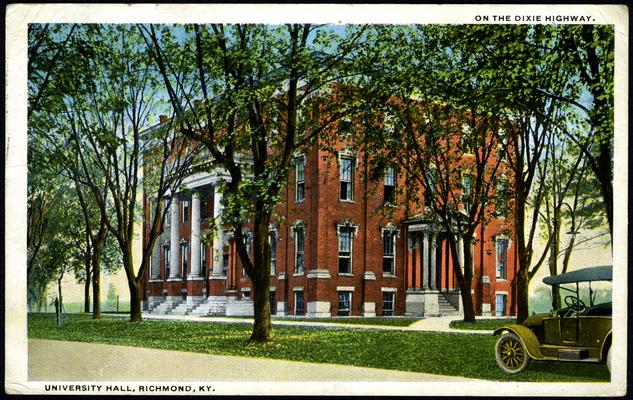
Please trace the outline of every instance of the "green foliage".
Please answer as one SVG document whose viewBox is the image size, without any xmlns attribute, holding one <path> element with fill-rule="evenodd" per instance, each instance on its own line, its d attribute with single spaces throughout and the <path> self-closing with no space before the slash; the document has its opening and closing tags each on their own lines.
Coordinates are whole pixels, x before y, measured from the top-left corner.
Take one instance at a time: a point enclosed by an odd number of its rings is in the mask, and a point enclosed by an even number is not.
<svg viewBox="0 0 633 400">
<path fill-rule="evenodd" d="M 119 319 L 92 320 L 81 316 L 68 316 L 63 327 L 56 329 L 53 315 L 28 315 L 28 337 L 134 346 L 204 353 L 323 363 L 328 363 L 468 377 L 499 381 L 544 381 L 561 382 L 578 381 L 601 382 L 610 380 L 606 366 L 582 363 L 576 364 L 544 362 L 534 362 L 525 373 L 514 375 L 503 374 L 496 364 L 494 354 L 495 336 L 479 335 L 418 332 L 327 329 L 275 328 L 272 342 L 255 346 L 246 344 L 251 331 L 249 324 L 224 324 L 200 322 L 148 321 L 132 324 Z"/>
<path fill-rule="evenodd" d="M 461 321 L 451 321 L 449 325 L 451 328 L 465 330 L 494 330 L 509 324 L 515 324 L 517 319 L 511 318 L 497 318 L 495 319 L 477 319 L 476 323 L 472 323 Z"/>
<path fill-rule="evenodd" d="M 147 61 L 151 59 L 150 50 L 134 25 L 60 24 L 33 27 L 30 42 L 31 47 L 42 49 L 41 43 L 48 44 L 53 48 L 54 59 L 47 56 L 50 52 L 32 50 L 32 54 L 41 54 L 31 62 L 29 86 L 32 103 L 28 127 L 33 140 L 45 143 L 42 152 L 45 160 L 52 160 L 74 183 L 85 213 L 87 231 L 93 243 L 95 261 L 108 272 L 122 264 L 126 270 L 131 290 L 138 290 L 148 265 L 154 240 L 162 228 L 164 200 L 167 192 L 176 191 L 198 153 L 186 138 L 177 137 L 171 123 L 150 127 L 157 115 L 170 114 L 170 108 L 165 106 L 165 96 L 160 90 L 158 73 Z M 135 272 L 132 262 L 132 242 L 139 236 L 134 227 L 141 220 L 142 210 L 139 200 L 142 189 L 154 194 L 158 204 L 153 213 L 145 215 L 149 234 L 143 244 L 141 268 Z M 140 296 L 136 295 L 133 308 L 136 318 L 140 318 Z M 152 166 L 141 173 L 144 163 L 149 161 Z M 119 251 L 112 251 L 115 244 Z M 104 251 L 96 251 L 102 245 Z"/>
</svg>

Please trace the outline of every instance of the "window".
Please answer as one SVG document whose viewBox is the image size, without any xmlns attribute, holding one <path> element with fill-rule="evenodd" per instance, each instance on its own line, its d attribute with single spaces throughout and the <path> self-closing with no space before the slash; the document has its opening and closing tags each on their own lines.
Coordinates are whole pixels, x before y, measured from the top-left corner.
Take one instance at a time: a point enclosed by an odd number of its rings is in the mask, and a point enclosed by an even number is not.
<svg viewBox="0 0 633 400">
<path fill-rule="evenodd" d="M 166 227 L 170 227 L 171 225 L 171 205 L 165 208 L 165 216 L 164 214 L 165 225 Z"/>
<path fill-rule="evenodd" d="M 506 279 L 507 259 L 509 240 L 506 238 L 497 238 L 495 242 L 496 252 L 496 277 L 500 279 Z"/>
<path fill-rule="evenodd" d="M 200 259 L 201 271 L 201 275 L 205 277 L 207 276 L 206 253 L 206 247 L 205 243 L 200 242 Z"/>
<path fill-rule="evenodd" d="M 437 177 L 437 172 L 432 166 L 426 171 L 426 177 L 428 186 L 424 196 L 424 201 L 425 207 L 430 207 L 434 204 L 436 191 Z"/>
<path fill-rule="evenodd" d="M 182 200 L 182 223 L 184 224 L 188 222 L 189 216 L 189 202 L 188 200 L 184 200 L 183 202 Z"/>
<path fill-rule="evenodd" d="M 341 157 L 340 162 L 340 200 L 350 201 L 353 200 L 353 191 L 354 169 L 354 159 L 349 157 Z"/>
<path fill-rule="evenodd" d="M 339 304 L 338 311 L 338 316 L 351 316 L 351 309 L 352 293 L 348 291 L 342 291 L 338 293 Z"/>
<path fill-rule="evenodd" d="M 222 259 L 222 275 L 227 276 L 228 269 L 229 265 L 229 250 L 228 246 L 225 246 L 223 250 Z"/>
<path fill-rule="evenodd" d="M 252 259 L 252 252 L 253 234 L 249 232 L 246 232 L 244 236 L 244 242 L 246 250 L 251 257 Z M 245 268 L 242 265 L 242 277 L 248 279 L 250 278 L 247 273 Z"/>
<path fill-rule="evenodd" d="M 395 231 L 388 230 L 384 229 L 383 232 L 383 274 L 395 275 L 395 246 L 396 236 Z"/>
<path fill-rule="evenodd" d="M 277 312 L 277 311 L 276 291 L 272 290 L 270 291 L 269 292 L 269 297 L 270 313 L 271 315 L 275 315 Z"/>
<path fill-rule="evenodd" d="M 475 139 L 472 134 L 472 130 L 470 126 L 466 124 L 462 124 L 462 135 L 460 140 L 462 147 L 462 151 L 466 154 L 473 154 L 473 150 L 474 144 Z"/>
<path fill-rule="evenodd" d="M 497 183 L 497 196 L 496 213 L 500 216 L 506 216 L 507 212 L 506 199 L 506 186 L 504 181 Z"/>
<path fill-rule="evenodd" d="M 383 292 L 383 304 L 382 315 L 385 316 L 393 316 L 394 312 L 394 303 L 395 293 L 391 292 Z"/>
<path fill-rule="evenodd" d="M 302 274 L 304 271 L 304 251 L 305 233 L 304 229 L 297 229 L 295 232 L 295 274 Z"/>
<path fill-rule="evenodd" d="M 506 302 L 506 294 L 496 294 L 496 302 L 495 315 L 498 316 L 505 316 L 506 314 L 506 308 L 505 310 Z"/>
<path fill-rule="evenodd" d="M 352 236 L 353 228 L 343 227 L 339 227 L 339 244 L 338 271 L 339 273 L 350 274 L 352 273 Z"/>
<path fill-rule="evenodd" d="M 296 159 L 296 202 L 303 202 L 305 198 L 305 159 L 302 155 Z"/>
<path fill-rule="evenodd" d="M 295 302 L 295 315 L 303 315 L 305 314 L 304 307 L 304 294 L 302 290 L 298 291 L 294 291 Z"/>
<path fill-rule="evenodd" d="M 171 252 L 170 251 L 170 247 L 167 245 L 166 244 L 163 250 L 164 256 L 165 272 L 165 276 L 168 277 L 169 277 L 170 269 L 170 256 Z"/>
<path fill-rule="evenodd" d="M 384 180 L 384 203 L 394 203 L 395 201 L 396 174 L 396 171 L 394 167 L 388 167 L 385 169 Z"/>
<path fill-rule="evenodd" d="M 249 290 L 242 290 L 242 298 L 245 299 L 250 299 L 251 295 L 251 291 Z"/>
<path fill-rule="evenodd" d="M 270 261 L 271 259 L 271 266 L 270 273 L 271 275 L 275 275 L 276 271 L 276 257 L 277 241 L 277 237 L 276 232 L 270 232 L 269 235 L 269 239 L 271 256 Z"/>
<path fill-rule="evenodd" d="M 469 174 L 462 174 L 462 203 L 465 213 L 469 214 L 471 209 L 472 191 L 472 176 Z"/>
<path fill-rule="evenodd" d="M 181 275 L 183 278 L 186 276 L 188 269 L 188 243 L 182 243 L 180 244 L 181 264 Z"/>
</svg>

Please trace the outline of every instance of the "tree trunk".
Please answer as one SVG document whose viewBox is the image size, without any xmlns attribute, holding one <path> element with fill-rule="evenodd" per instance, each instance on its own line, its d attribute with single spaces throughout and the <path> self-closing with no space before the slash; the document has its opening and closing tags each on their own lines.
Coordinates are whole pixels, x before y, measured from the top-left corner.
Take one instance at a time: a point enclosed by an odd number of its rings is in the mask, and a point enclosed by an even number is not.
<svg viewBox="0 0 633 400">
<path fill-rule="evenodd" d="M 608 221 L 612 244 L 613 240 L 613 181 L 612 160 L 610 150 L 611 150 L 608 146 L 604 145 L 601 148 L 601 152 L 598 159 L 599 170 L 598 172 L 598 178 L 600 181 L 601 189 Z"/>
<path fill-rule="evenodd" d="M 463 238 L 464 248 L 464 273 L 462 273 L 462 268 L 458 254 L 457 245 L 457 241 L 454 235 L 448 235 L 449 243 L 452 255 L 453 263 L 452 263 L 455 276 L 456 276 L 460 290 L 464 316 L 462 321 L 473 323 L 475 322 L 475 311 L 471 293 L 472 283 L 472 262 L 473 258 L 471 250 L 471 239 Z"/>
<path fill-rule="evenodd" d="M 58 279 L 58 293 L 59 305 L 59 309 L 60 315 L 63 311 L 63 302 L 62 291 L 62 287 L 63 271 L 62 273 Z"/>
<path fill-rule="evenodd" d="M 271 322 L 269 292 L 270 288 L 270 245 L 268 239 L 268 230 L 270 218 L 264 215 L 259 218 L 255 222 L 253 242 L 253 256 L 254 277 L 252 277 L 254 296 L 254 324 L 252 333 L 249 342 L 254 343 L 261 343 L 269 341 L 271 336 Z"/>
<path fill-rule="evenodd" d="M 515 281 L 516 279 L 516 288 L 517 320 L 519 323 L 525 320 L 529 315 L 529 269 L 531 262 L 531 249 L 528 249 L 525 240 L 525 206 L 527 202 L 527 190 L 523 181 L 523 176 L 520 171 L 523 171 L 524 164 L 518 161 L 518 166 L 515 167 L 515 172 L 519 171 L 518 176 L 515 177 L 515 220 L 515 231 L 517 243 L 518 264 L 519 268 L 516 272 Z"/>
<path fill-rule="evenodd" d="M 130 291 L 130 322 L 142 322 L 142 309 L 141 305 L 142 299 L 141 290 L 140 286 L 134 282 L 128 282 L 128 286 Z"/>
<path fill-rule="evenodd" d="M 565 252 L 562 264 L 562 268 L 561 273 L 565 273 L 567 272 L 570 259 L 575 243 L 576 234 L 573 231 L 574 228 L 572 227 L 572 233 L 567 247 L 565 250 Z"/>
<path fill-rule="evenodd" d="M 528 269 L 520 266 L 519 271 L 517 271 L 517 286 L 516 290 L 517 296 L 517 322 L 522 323 L 529 315 L 529 286 Z"/>
<path fill-rule="evenodd" d="M 92 267 L 93 289 L 93 308 L 92 319 L 98 319 L 101 317 L 100 296 L 100 261 L 101 251 L 98 245 L 93 248 Z"/>
<path fill-rule="evenodd" d="M 553 237 L 550 247 L 549 268 L 550 272 L 550 276 L 554 276 L 558 274 L 558 264 L 557 260 L 559 251 L 560 231 L 560 208 L 554 208 L 553 213 L 553 229 L 551 233 Z M 552 306 L 554 310 L 560 309 L 560 290 L 556 284 L 552 288 Z"/>
<path fill-rule="evenodd" d="M 92 279 L 90 268 L 91 259 L 90 255 L 90 251 L 86 245 L 86 257 L 85 262 L 86 274 L 86 278 L 84 284 L 84 313 L 87 314 L 90 312 L 90 286 Z"/>
<path fill-rule="evenodd" d="M 90 293 L 91 277 L 89 269 L 86 269 L 86 278 L 84 284 L 84 313 L 87 314 L 90 312 Z"/>
<path fill-rule="evenodd" d="M 475 314 L 471 291 L 472 285 L 473 273 L 472 273 L 474 265 L 473 260 L 472 245 L 471 247 L 472 239 L 466 236 L 463 238 L 464 254 L 464 278 L 460 283 L 460 289 L 462 296 L 464 318 L 464 322 L 468 322 L 475 323 Z"/>
<path fill-rule="evenodd" d="M 271 336 L 271 321 L 269 295 L 270 286 L 269 279 L 263 279 L 256 283 L 253 280 L 254 298 L 254 321 L 253 330 L 249 342 L 261 343 L 269 341 Z"/>
</svg>

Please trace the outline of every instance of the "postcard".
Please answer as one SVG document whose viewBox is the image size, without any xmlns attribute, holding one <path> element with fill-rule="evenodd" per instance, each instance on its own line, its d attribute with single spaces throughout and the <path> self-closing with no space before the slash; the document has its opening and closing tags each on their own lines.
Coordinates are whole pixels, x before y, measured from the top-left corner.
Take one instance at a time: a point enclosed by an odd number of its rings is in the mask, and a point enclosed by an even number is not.
<svg viewBox="0 0 633 400">
<path fill-rule="evenodd" d="M 10 4 L 6 14 L 5 232 L 5 392 L 15 394 L 240 395 L 575 396 L 622 396 L 627 388 L 628 10 L 624 5 L 201 4 Z"/>
</svg>

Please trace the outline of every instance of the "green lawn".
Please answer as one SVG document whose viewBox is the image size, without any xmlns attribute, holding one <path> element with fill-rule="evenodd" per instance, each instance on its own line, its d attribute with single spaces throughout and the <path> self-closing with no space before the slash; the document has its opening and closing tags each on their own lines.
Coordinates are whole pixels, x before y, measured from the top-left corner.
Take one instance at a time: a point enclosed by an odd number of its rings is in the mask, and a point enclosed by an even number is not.
<svg viewBox="0 0 633 400">
<path fill-rule="evenodd" d="M 534 362 L 526 372 L 515 376 L 506 375 L 497 367 L 494 357 L 495 337 L 478 335 L 400 331 L 377 331 L 330 329 L 303 329 L 299 327 L 276 327 L 273 331 L 273 342 L 262 345 L 246 345 L 250 333 L 251 325 L 202 322 L 191 322 L 147 320 L 137 324 L 132 324 L 123 319 L 109 318 L 94 321 L 84 315 L 66 315 L 64 327 L 56 328 L 54 315 L 28 315 L 28 334 L 30 338 L 36 338 L 92 342 L 229 355 L 233 355 L 360 366 L 449 375 L 504 381 L 609 381 L 609 373 L 604 365 Z"/>
<path fill-rule="evenodd" d="M 502 319 L 480 319 L 473 323 L 468 323 L 461 320 L 451 321 L 449 325 L 452 329 L 469 330 L 494 330 L 503 326 L 516 323 L 516 319 L 512 318 L 506 318 Z"/>
</svg>

